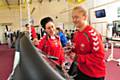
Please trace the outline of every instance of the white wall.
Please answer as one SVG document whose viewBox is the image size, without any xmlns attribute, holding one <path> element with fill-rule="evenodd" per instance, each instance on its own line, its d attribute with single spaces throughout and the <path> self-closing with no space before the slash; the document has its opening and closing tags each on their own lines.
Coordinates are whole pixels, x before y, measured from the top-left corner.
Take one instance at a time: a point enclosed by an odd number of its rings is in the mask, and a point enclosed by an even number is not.
<svg viewBox="0 0 120 80">
<path fill-rule="evenodd" d="M 4 33 L 5 30 L 5 26 L 0 25 L 0 36 L 1 34 L 0 39 L 1 44 L 2 43 L 6 43 L 6 41 Z"/>
<path fill-rule="evenodd" d="M 109 3 L 105 5 L 101 5 L 94 7 L 90 9 L 90 22 L 93 26 L 97 27 L 101 26 L 102 28 L 101 32 L 100 29 L 101 28 L 97 28 L 101 33 L 102 31 L 107 29 L 106 26 L 107 28 L 107 24 L 109 24 L 110 22 L 110 24 L 115 20 L 120 20 L 120 17 L 118 17 L 118 11 L 117 13 L 118 10 L 116 9 L 120 8 L 120 4 L 119 6 L 120 2 L 120 1 L 112 1 L 114 2 L 109 2 Z M 105 9 L 106 15 L 106 17 L 100 18 L 96 18 L 95 16 L 95 12 L 96 10 L 100 10 L 101 9 Z M 106 36 L 106 33 L 105 32 L 107 31 L 103 32 L 105 34 L 101 34 L 104 35 Z M 101 24 L 105 23 L 104 24 L 104 25 Z M 99 1 L 98 2 L 99 4 Z"/>
<path fill-rule="evenodd" d="M 117 0 L 93 0 L 93 7 L 99 6 L 105 4 L 107 4 L 114 1 L 119 1 Z"/>
<path fill-rule="evenodd" d="M 39 24 L 40 19 L 46 16 L 49 16 L 53 18 L 54 20 L 55 18 L 55 21 L 59 22 L 63 22 L 63 19 L 65 23 L 66 22 L 68 21 L 68 16 L 67 15 L 69 14 L 64 13 L 66 14 L 61 13 L 63 14 L 59 13 L 64 10 L 66 10 L 67 6 L 65 1 L 64 3 L 64 0 L 62 1 L 60 0 L 60 2 L 57 2 L 57 0 L 54 0 L 50 2 L 46 1 L 41 2 L 43 3 L 33 3 L 33 6 L 32 4 L 31 8 L 35 7 L 35 10 L 33 14 L 32 15 L 33 19 L 34 17 L 35 23 L 35 24 Z M 54 17 L 58 16 L 58 18 L 57 19 Z"/>
<path fill-rule="evenodd" d="M 18 29 L 19 25 L 19 11 L 15 9 L 10 9 L 12 10 L 7 9 L 4 9 L 0 10 L 0 23 L 12 23 L 13 24 L 12 27 L 13 31 L 16 30 L 17 27 Z"/>
<path fill-rule="evenodd" d="M 120 17 L 117 16 L 117 10 L 120 6 L 119 3 L 120 5 L 120 1 L 112 3 L 111 4 L 105 5 L 98 7 L 97 7 L 90 9 L 91 20 L 90 18 L 91 22 L 91 23 L 102 22 L 106 22 L 104 21 L 111 22 L 115 20 L 119 20 L 120 18 Z M 106 15 L 106 17 L 100 18 L 96 18 L 95 16 L 95 12 L 96 10 L 100 10 L 101 9 L 105 9 Z"/>
</svg>

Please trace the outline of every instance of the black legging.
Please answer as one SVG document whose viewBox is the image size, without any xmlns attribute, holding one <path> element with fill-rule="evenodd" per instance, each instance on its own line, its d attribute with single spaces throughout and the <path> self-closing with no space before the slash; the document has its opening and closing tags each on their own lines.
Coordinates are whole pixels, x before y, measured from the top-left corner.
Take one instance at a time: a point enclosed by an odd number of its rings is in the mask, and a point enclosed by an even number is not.
<svg viewBox="0 0 120 80">
<path fill-rule="evenodd" d="M 96 78 L 90 77 L 84 74 L 80 71 L 78 69 L 78 72 L 77 76 L 73 79 L 78 80 L 104 80 L 104 77 Z"/>
</svg>

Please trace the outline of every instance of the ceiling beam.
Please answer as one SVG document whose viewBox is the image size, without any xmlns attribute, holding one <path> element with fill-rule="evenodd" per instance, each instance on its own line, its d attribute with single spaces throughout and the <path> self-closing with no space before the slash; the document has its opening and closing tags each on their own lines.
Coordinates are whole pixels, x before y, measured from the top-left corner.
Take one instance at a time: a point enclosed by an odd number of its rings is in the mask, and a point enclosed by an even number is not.
<svg viewBox="0 0 120 80">
<path fill-rule="evenodd" d="M 30 0 L 30 4 L 32 4 L 32 0 Z"/>
<path fill-rule="evenodd" d="M 48 0 L 50 2 L 53 0 Z"/>
<path fill-rule="evenodd" d="M 18 5 L 20 5 L 20 0 L 18 0 Z"/>
<path fill-rule="evenodd" d="M 8 1 L 9 0 L 5 0 L 8 6 L 10 5 Z"/>
<path fill-rule="evenodd" d="M 31 12 L 32 15 L 35 10 L 35 8 L 34 6 Z"/>
<path fill-rule="evenodd" d="M 22 3 L 19 4 L 24 4 L 24 0 L 18 0 Z"/>
<path fill-rule="evenodd" d="M 7 4 L 9 9 L 12 9 L 8 6 L 10 5 L 8 1 L 9 0 L 5 0 Z"/>
<path fill-rule="evenodd" d="M 42 0 L 38 0 L 39 3 L 42 3 L 44 1 Z"/>
</svg>

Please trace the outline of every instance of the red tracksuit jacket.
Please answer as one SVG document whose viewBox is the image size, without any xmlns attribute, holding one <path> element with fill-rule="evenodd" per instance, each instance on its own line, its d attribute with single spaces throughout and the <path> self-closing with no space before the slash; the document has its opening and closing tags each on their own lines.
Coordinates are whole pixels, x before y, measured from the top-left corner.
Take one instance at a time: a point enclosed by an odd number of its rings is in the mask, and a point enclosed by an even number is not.
<svg viewBox="0 0 120 80">
<path fill-rule="evenodd" d="M 57 57 L 58 59 L 56 62 L 61 65 L 64 61 L 64 53 L 60 40 L 60 38 L 56 36 L 55 39 L 53 39 L 49 37 L 47 35 L 43 36 L 40 40 L 39 45 L 37 47 L 48 54 L 49 55 Z"/>
<path fill-rule="evenodd" d="M 31 33 L 33 39 L 36 38 L 37 38 L 36 32 L 34 26 L 31 26 L 31 31 L 32 35 Z"/>
<path fill-rule="evenodd" d="M 96 77 L 94 78 L 103 77 L 105 76 L 105 69 L 104 54 L 105 56 L 103 45 L 101 36 L 95 29 L 90 26 L 87 26 L 82 32 L 78 31 L 75 32 L 73 42 L 74 40 L 75 48 L 74 50 L 78 57 L 77 59 L 78 65 L 79 70 L 85 74 L 91 77 Z"/>
</svg>

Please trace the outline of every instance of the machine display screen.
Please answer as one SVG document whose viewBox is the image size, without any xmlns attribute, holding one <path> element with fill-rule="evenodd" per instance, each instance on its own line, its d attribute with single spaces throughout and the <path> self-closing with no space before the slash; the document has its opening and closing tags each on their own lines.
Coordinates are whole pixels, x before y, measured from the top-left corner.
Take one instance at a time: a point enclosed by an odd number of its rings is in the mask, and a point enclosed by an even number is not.
<svg viewBox="0 0 120 80">
<path fill-rule="evenodd" d="M 102 10 L 96 10 L 95 13 L 96 18 L 99 18 L 106 17 L 106 14 L 105 9 L 100 9 Z"/>
</svg>

